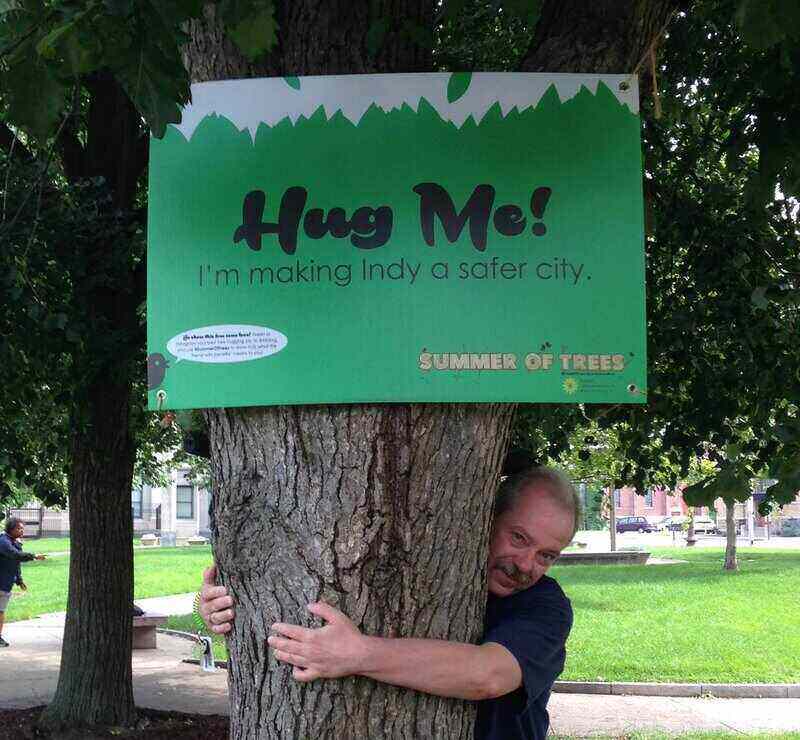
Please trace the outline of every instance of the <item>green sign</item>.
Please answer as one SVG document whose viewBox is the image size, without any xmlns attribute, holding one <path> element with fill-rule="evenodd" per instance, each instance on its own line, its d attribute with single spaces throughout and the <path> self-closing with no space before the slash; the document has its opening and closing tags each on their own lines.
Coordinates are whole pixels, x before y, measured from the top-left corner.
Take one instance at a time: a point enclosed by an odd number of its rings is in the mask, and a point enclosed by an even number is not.
<svg viewBox="0 0 800 740">
<path fill-rule="evenodd" d="M 255 405 L 366 402 L 645 402 L 646 366 L 642 176 L 636 80 L 619 76 L 514 74 L 408 74 L 236 80 L 195 85 L 181 124 L 151 143 L 148 272 L 148 372 L 150 409 Z"/>
</svg>

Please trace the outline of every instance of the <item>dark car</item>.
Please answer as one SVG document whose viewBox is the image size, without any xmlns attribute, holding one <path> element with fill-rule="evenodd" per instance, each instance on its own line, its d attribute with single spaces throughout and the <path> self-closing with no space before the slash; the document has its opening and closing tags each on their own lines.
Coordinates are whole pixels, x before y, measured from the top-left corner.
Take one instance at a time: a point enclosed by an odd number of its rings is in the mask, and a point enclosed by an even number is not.
<svg viewBox="0 0 800 740">
<path fill-rule="evenodd" d="M 617 519 L 616 530 L 619 533 L 630 531 L 645 532 L 650 532 L 655 531 L 653 527 L 644 516 L 628 516 L 626 517 L 621 517 Z"/>
</svg>

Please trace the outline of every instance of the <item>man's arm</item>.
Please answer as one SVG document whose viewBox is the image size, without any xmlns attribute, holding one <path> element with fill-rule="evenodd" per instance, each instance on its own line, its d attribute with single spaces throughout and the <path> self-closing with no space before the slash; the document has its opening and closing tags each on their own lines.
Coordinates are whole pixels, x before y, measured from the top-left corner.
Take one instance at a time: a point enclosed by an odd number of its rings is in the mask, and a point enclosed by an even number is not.
<svg viewBox="0 0 800 740">
<path fill-rule="evenodd" d="M 35 559 L 38 557 L 32 553 L 28 553 L 18 549 L 12 545 L 9 541 L 3 538 L 0 538 L 0 556 L 20 562 L 27 562 Z M 44 555 L 40 557 L 43 559 Z"/>
<path fill-rule="evenodd" d="M 306 682 L 317 679 L 361 675 L 379 681 L 437 695 L 473 700 L 491 698 L 509 693 L 521 685 L 522 673 L 519 663 L 506 648 L 493 642 L 478 646 L 464 643 L 408 638 L 385 638 L 364 636 L 343 613 L 328 605 L 319 603 L 308 606 L 310 612 L 329 622 L 323 628 L 315 629 L 280 623 L 271 628 L 279 634 L 270 636 L 268 642 L 278 660 L 294 665 L 293 675 L 296 680 Z M 216 567 L 204 571 L 199 611 L 209 630 L 218 634 L 229 633 L 234 615 L 233 602 L 225 587 L 216 585 Z"/>
<path fill-rule="evenodd" d="M 383 682 L 441 696 L 472 700 L 490 699 L 517 689 L 522 684 L 522 673 L 518 662 L 507 649 L 495 643 L 480 645 L 429 639 L 372 637 L 363 635 L 343 613 L 327 604 L 317 603 L 309 606 L 309 611 L 329 622 L 323 628 L 313 629 L 280 623 L 272 626 L 280 636 L 271 636 L 268 641 L 277 659 L 295 666 L 293 676 L 299 681 L 305 682 L 317 679 L 359 675 Z"/>
</svg>

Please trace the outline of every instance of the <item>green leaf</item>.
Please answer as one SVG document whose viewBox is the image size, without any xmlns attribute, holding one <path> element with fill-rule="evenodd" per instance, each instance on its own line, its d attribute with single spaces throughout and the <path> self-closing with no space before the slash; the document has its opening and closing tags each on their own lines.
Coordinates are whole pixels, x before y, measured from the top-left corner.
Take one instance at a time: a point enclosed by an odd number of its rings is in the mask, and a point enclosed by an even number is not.
<svg viewBox="0 0 800 740">
<path fill-rule="evenodd" d="M 50 135 L 54 133 L 56 126 L 66 106 L 66 88 L 39 59 L 31 44 L 28 57 L 4 72 L 2 79 L 2 88 L 4 92 L 4 101 L 8 107 L 5 119 L 26 130 L 41 143 Z"/>
<path fill-rule="evenodd" d="M 374 57 L 380 49 L 390 26 L 390 20 L 387 18 L 380 18 L 372 23 L 366 35 L 365 41 L 367 50 L 370 55 Z"/>
<path fill-rule="evenodd" d="M 36 46 L 37 53 L 44 58 L 49 59 L 53 59 L 56 54 L 56 47 L 60 40 L 65 34 L 70 32 L 74 29 L 75 19 L 69 22 L 56 28 L 40 39 Z"/>
<path fill-rule="evenodd" d="M 471 82 L 472 76 L 471 72 L 465 73 L 453 73 L 448 81 L 447 94 L 448 102 L 452 103 L 460 99 L 466 92 Z"/>
<path fill-rule="evenodd" d="M 82 44 L 78 34 L 68 34 L 64 41 L 64 55 L 72 73 L 76 77 L 94 70 L 99 66 L 95 47 L 89 48 Z"/>
<path fill-rule="evenodd" d="M 228 30 L 229 35 L 245 56 L 252 60 L 273 48 L 277 41 L 277 33 L 278 26 L 275 20 L 273 9 L 271 5 L 267 8 L 263 9 L 253 16 L 242 21 Z"/>
<path fill-rule="evenodd" d="M 176 61 L 168 59 L 151 48 L 147 50 L 149 54 L 142 53 L 140 66 L 136 67 L 132 66 L 119 72 L 120 81 L 133 102 L 149 125 L 154 137 L 163 138 L 168 123 L 179 123 L 181 119 L 181 110 L 176 100 L 182 100 L 184 96 Z"/>
<path fill-rule="evenodd" d="M 300 90 L 301 84 L 299 78 L 296 76 L 284 76 L 284 81 L 291 87 L 296 90 Z"/>
</svg>

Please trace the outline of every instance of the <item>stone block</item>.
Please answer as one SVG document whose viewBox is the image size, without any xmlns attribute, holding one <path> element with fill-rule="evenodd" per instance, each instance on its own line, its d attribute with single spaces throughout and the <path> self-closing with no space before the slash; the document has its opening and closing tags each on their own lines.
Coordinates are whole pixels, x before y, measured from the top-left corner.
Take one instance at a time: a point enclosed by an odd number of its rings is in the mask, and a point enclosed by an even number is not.
<svg viewBox="0 0 800 740">
<path fill-rule="evenodd" d="M 703 694 L 709 694 L 721 698 L 788 698 L 788 686 L 785 684 L 702 684 Z"/>
<path fill-rule="evenodd" d="M 167 616 L 153 613 L 145 613 L 143 616 L 133 617 L 133 649 L 154 649 L 157 647 L 156 642 L 157 628 L 163 625 L 167 622 Z"/>
<path fill-rule="evenodd" d="M 556 681 L 553 688 L 554 693 L 569 693 L 592 694 L 611 694 L 611 684 L 607 682 L 592 682 L 570 681 Z"/>
</svg>

